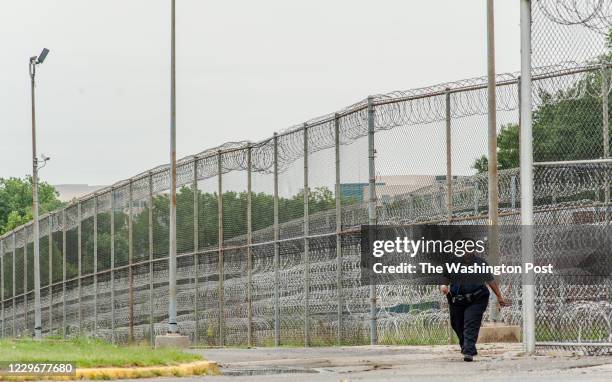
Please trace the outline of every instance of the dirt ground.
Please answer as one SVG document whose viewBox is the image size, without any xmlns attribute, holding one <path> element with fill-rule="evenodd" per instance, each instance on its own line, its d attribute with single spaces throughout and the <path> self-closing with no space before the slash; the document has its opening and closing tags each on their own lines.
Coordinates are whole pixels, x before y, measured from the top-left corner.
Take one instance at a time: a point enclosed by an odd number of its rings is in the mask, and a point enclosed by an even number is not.
<svg viewBox="0 0 612 382">
<path fill-rule="evenodd" d="M 520 344 L 479 344 L 479 354 L 472 363 L 463 362 L 457 346 L 381 346 L 290 348 L 220 349 L 192 350 L 218 362 L 222 368 L 223 375 L 215 377 L 181 378 L 182 382 L 206 379 L 217 382 L 234 381 L 240 382 L 271 381 L 313 382 L 334 381 L 442 381 L 449 382 L 470 381 L 519 381 L 523 382 L 538 381 L 612 381 L 612 356 L 582 356 L 568 352 L 539 351 L 535 356 L 523 356 Z"/>
</svg>

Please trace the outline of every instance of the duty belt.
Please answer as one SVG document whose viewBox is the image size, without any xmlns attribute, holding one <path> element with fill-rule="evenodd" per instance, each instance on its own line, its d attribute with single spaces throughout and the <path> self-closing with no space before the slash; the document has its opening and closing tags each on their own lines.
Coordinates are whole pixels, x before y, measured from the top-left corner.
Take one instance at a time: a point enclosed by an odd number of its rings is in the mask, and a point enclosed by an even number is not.
<svg viewBox="0 0 612 382">
<path fill-rule="evenodd" d="M 461 294 L 454 296 L 451 297 L 451 301 L 453 304 L 458 303 L 466 303 L 464 302 L 470 303 L 477 297 L 483 293 L 484 293 L 484 288 L 482 288 L 472 293 L 465 294 Z"/>
</svg>

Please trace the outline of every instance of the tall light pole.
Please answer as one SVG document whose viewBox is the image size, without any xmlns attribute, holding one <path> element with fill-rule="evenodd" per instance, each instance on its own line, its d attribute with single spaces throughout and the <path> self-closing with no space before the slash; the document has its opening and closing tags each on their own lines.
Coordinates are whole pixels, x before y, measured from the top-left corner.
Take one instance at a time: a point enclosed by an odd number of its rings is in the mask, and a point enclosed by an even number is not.
<svg viewBox="0 0 612 382">
<path fill-rule="evenodd" d="M 498 206 L 499 198 L 498 194 L 497 143 L 496 91 L 495 47 L 494 20 L 494 0 L 487 0 L 487 70 L 488 84 L 487 88 L 488 98 L 488 187 L 489 223 L 491 230 L 489 245 L 489 261 L 493 264 L 498 264 L 499 260 L 498 227 Z M 490 319 L 495 322 L 498 321 L 499 313 L 497 304 L 491 304 L 490 311 Z"/>
<path fill-rule="evenodd" d="M 170 172 L 171 177 L 170 181 L 169 238 L 169 303 L 168 334 L 176 334 L 178 330 L 177 326 L 176 279 L 176 267 L 177 263 L 176 256 L 176 70 L 175 55 L 176 51 L 175 34 L 175 0 L 171 0 L 171 87 L 170 92 L 171 96 L 170 103 L 171 114 L 170 127 Z"/>
<path fill-rule="evenodd" d="M 34 259 L 34 290 L 35 320 L 34 335 L 36 339 L 40 339 L 42 336 L 41 311 L 40 290 L 40 264 L 39 241 L 40 233 L 38 216 L 39 214 L 38 185 L 38 163 L 36 145 L 36 130 L 35 107 L 35 82 L 36 66 L 43 63 L 50 50 L 44 48 L 39 56 L 32 56 L 29 60 L 29 70 L 31 81 L 31 116 L 32 138 L 32 157 L 33 161 L 32 166 L 32 170 L 33 220 L 33 237 Z"/>
</svg>

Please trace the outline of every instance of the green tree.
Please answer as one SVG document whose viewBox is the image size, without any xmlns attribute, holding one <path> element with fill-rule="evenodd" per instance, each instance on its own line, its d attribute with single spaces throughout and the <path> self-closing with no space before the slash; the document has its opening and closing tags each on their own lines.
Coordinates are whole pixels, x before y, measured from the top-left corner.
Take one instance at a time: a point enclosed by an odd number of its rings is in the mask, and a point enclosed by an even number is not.
<svg viewBox="0 0 612 382">
<path fill-rule="evenodd" d="M 502 169 L 515 168 L 519 166 L 519 128 L 517 124 L 509 124 L 504 126 L 503 126 L 497 138 L 497 146 L 498 150 L 497 154 L 498 158 L 498 168 Z M 483 173 L 488 171 L 488 158 L 484 155 L 477 159 L 476 159 L 472 167 L 479 173 Z"/>
<path fill-rule="evenodd" d="M 24 179 L 16 178 L 0 178 L 0 235 L 18 226 L 26 223 L 32 219 L 32 180 L 29 176 Z M 41 214 L 47 212 L 54 210 L 62 206 L 62 202 L 58 200 L 58 193 L 54 187 L 44 182 L 39 182 L 39 210 Z"/>
<path fill-rule="evenodd" d="M 603 129 L 601 87 L 601 71 L 595 71 L 584 74 L 582 78 L 566 89 L 554 93 L 542 92 L 538 95 L 542 102 L 533 113 L 533 149 L 535 161 L 548 161 L 594 159 L 602 157 L 603 153 L 602 128 Z M 519 127 L 516 123 L 503 126 L 497 139 L 498 157 L 498 169 L 515 168 L 519 166 Z M 488 163 L 487 157 L 483 156 L 475 160 L 472 167 L 479 173 L 486 172 Z"/>
<path fill-rule="evenodd" d="M 588 72 L 566 89 L 553 92 L 540 91 L 539 96 L 541 103 L 533 113 L 533 152 L 535 161 L 548 161 L 593 159 L 602 157 L 603 153 L 602 131 L 603 127 L 602 113 L 603 101 L 601 96 L 602 82 L 602 73 L 598 70 Z M 519 138 L 520 130 L 518 124 L 510 124 L 503 127 L 497 139 L 498 157 L 498 169 L 515 168 L 519 166 Z M 606 52 L 592 62 L 595 66 L 612 62 L 612 28 L 610 28 L 607 38 Z M 483 155 L 475 160 L 472 167 L 479 173 L 486 172 L 488 163 L 487 157 Z"/>
</svg>

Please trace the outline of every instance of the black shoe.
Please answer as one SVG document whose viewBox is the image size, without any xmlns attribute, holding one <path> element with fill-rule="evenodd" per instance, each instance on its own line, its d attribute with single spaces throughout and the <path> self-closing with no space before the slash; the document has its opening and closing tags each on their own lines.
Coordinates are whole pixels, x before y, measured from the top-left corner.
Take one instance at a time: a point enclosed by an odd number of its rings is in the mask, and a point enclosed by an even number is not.
<svg viewBox="0 0 612 382">
<path fill-rule="evenodd" d="M 473 361 L 473 357 L 474 356 L 470 355 L 465 354 L 463 360 L 466 362 L 471 362 Z"/>
</svg>

